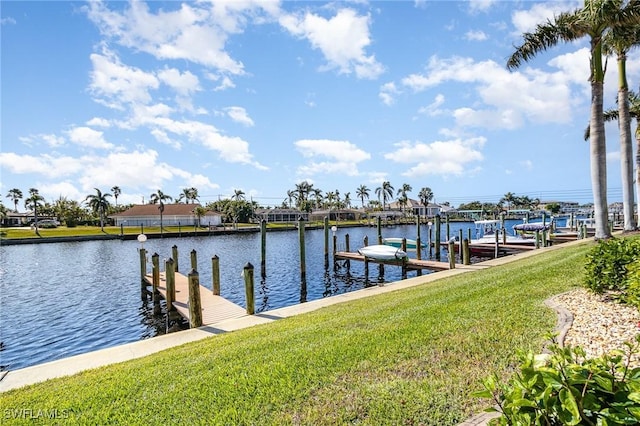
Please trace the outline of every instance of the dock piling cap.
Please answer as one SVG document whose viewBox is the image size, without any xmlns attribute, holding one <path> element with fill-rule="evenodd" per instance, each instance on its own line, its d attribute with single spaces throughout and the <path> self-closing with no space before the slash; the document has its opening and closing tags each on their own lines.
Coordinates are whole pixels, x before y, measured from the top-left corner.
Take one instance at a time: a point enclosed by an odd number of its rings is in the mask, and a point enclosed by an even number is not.
<svg viewBox="0 0 640 426">
<path fill-rule="evenodd" d="M 144 234 L 140 234 L 137 236 L 137 240 L 141 243 L 142 243 L 146 242 L 147 238 L 148 237 Z"/>
</svg>

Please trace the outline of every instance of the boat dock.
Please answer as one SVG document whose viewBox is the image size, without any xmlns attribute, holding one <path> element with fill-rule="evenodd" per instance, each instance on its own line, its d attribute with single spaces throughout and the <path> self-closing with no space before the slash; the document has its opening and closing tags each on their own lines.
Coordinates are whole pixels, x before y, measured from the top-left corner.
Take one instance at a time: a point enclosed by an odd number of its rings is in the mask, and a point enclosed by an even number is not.
<svg viewBox="0 0 640 426">
<path fill-rule="evenodd" d="M 414 270 L 430 270 L 435 272 L 440 271 L 451 270 L 449 262 L 445 262 L 428 260 L 420 260 L 412 258 L 407 258 L 404 260 L 380 260 L 366 257 L 356 252 L 351 252 L 339 251 L 334 254 L 334 258 L 337 260 L 349 260 L 366 262 L 379 264 L 399 266 L 403 266 L 407 269 Z M 482 269 L 482 267 L 471 265 L 455 264 L 455 268 L 468 269 Z"/>
<path fill-rule="evenodd" d="M 202 313 L 202 325 L 208 325 L 229 319 L 242 317 L 247 315 L 246 309 L 220 296 L 214 295 L 210 289 L 200 285 L 200 294 Z M 172 305 L 180 315 L 188 321 L 190 320 L 189 313 L 189 292 L 188 279 L 185 275 L 175 272 L 175 300 Z M 161 296 L 166 300 L 167 294 L 165 272 L 160 272 L 160 282 L 157 289 Z M 148 285 L 152 286 L 153 279 L 152 274 L 147 274 L 144 279 Z"/>
</svg>

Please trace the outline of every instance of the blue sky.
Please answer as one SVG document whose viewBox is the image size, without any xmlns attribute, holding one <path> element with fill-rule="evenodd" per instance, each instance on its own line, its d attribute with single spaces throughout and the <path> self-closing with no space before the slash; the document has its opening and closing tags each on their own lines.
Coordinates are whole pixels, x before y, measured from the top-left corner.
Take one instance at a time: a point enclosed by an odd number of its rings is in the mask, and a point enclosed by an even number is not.
<svg viewBox="0 0 640 426">
<path fill-rule="evenodd" d="M 5 206 L 12 207 L 7 190 L 37 188 L 49 202 L 61 196 L 81 201 L 97 187 L 104 192 L 117 185 L 122 189 L 119 203 L 140 203 L 159 189 L 175 197 L 186 187 L 197 187 L 201 204 L 230 196 L 237 188 L 262 205 L 280 205 L 295 184 L 305 180 L 324 191 L 349 192 L 357 205 L 356 188 L 364 183 L 373 192 L 386 179 L 397 189 L 407 182 L 413 188 L 408 197 L 417 199 L 420 188 L 431 187 L 438 202 L 496 201 L 507 192 L 547 199 L 590 202 L 589 149 L 582 136 L 589 117 L 588 40 L 548 50 L 512 73 L 504 65 L 523 34 L 556 13 L 580 6 L 581 2 L 484 1 L 356 1 L 344 2 L 247 0 L 228 2 L 64 2 L 2 1 L 1 6 L 1 116 L 0 189 Z M 617 126 L 609 123 L 607 133 L 609 202 L 621 200 Z M 616 106 L 616 60 L 610 59 L 605 86 L 605 107 Z M 628 59 L 628 79 L 634 89 L 640 78 L 640 56 L 636 50 Z"/>
</svg>

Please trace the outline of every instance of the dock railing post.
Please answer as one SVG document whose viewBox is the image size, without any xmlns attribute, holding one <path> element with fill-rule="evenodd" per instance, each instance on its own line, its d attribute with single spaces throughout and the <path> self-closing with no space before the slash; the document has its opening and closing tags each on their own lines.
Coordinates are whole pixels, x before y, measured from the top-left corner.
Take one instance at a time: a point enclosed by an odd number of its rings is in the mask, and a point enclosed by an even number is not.
<svg viewBox="0 0 640 426">
<path fill-rule="evenodd" d="M 261 224 L 261 277 L 264 278 L 266 277 L 266 223 L 267 223 L 265 219 L 262 219 Z"/>
<path fill-rule="evenodd" d="M 449 269 L 455 269 L 455 243 L 451 238 L 448 243 L 448 253 L 449 265 Z"/>
<path fill-rule="evenodd" d="M 177 245 L 173 245 L 172 248 L 172 257 L 174 264 L 174 270 L 175 272 L 179 272 L 178 250 L 178 249 Z"/>
<path fill-rule="evenodd" d="M 348 233 L 346 234 L 345 235 L 345 250 L 347 253 L 350 252 L 350 237 Z M 346 259 L 345 264 L 348 270 L 350 267 L 350 260 L 348 259 Z"/>
<path fill-rule="evenodd" d="M 535 248 L 538 249 L 540 248 L 540 234 L 538 230 L 536 230 L 535 233 Z"/>
<path fill-rule="evenodd" d="M 213 295 L 220 295 L 220 279 L 219 258 L 216 254 L 212 258 L 212 289 Z"/>
<path fill-rule="evenodd" d="M 174 308 L 173 303 L 176 299 L 175 294 L 175 261 L 171 258 L 165 261 L 165 268 L 166 290 L 166 306 L 167 312 L 175 311 L 175 306 Z"/>
<path fill-rule="evenodd" d="M 441 257 L 440 251 L 441 237 L 441 218 L 439 214 L 435 216 L 435 257 L 436 261 L 440 261 Z"/>
<path fill-rule="evenodd" d="M 446 214 L 445 217 L 446 231 L 446 235 L 447 241 L 449 241 L 451 237 L 450 236 L 450 220 L 448 214 Z"/>
<path fill-rule="evenodd" d="M 245 284 L 246 306 L 246 311 L 248 315 L 252 315 L 255 313 L 254 290 L 254 268 L 251 263 L 247 263 L 243 269 L 243 273 Z"/>
<path fill-rule="evenodd" d="M 325 269 L 329 269 L 329 228 L 330 230 L 329 224 L 329 220 L 328 216 L 324 216 L 324 259 Z"/>
<path fill-rule="evenodd" d="M 494 258 L 498 258 L 499 252 L 499 232 L 496 231 L 494 234 L 495 238 L 495 247 Z"/>
<path fill-rule="evenodd" d="M 462 263 L 465 265 L 470 265 L 470 257 L 469 240 L 465 238 L 462 243 L 462 247 L 463 257 Z"/>
<path fill-rule="evenodd" d="M 193 268 L 188 275 L 189 303 L 189 320 L 190 328 L 196 328 L 202 326 L 203 321 L 202 318 L 202 311 L 200 294 L 199 273 Z"/>
<path fill-rule="evenodd" d="M 192 269 L 197 271 L 197 253 L 195 249 L 193 249 L 190 254 L 191 267 Z"/>
<path fill-rule="evenodd" d="M 140 259 L 141 287 L 141 298 L 142 300 L 146 300 L 146 282 L 145 277 L 147 272 L 146 271 L 146 249 L 140 247 L 139 252 Z"/>
<path fill-rule="evenodd" d="M 368 283 L 369 277 L 369 263 L 368 259 L 365 255 L 364 258 L 364 267 L 365 283 Z M 368 246 L 368 236 L 365 236 L 363 240 L 363 246 L 366 247 Z"/>
<path fill-rule="evenodd" d="M 158 289 L 160 280 L 159 256 L 157 252 L 152 255 L 152 263 L 153 267 L 152 272 L 152 298 L 154 306 L 154 314 L 160 314 L 160 297 Z"/>
<path fill-rule="evenodd" d="M 306 266 L 305 243 L 305 225 L 304 220 L 301 215 L 298 220 L 299 242 L 300 264 L 300 271 L 301 281 L 306 281 Z"/>
<path fill-rule="evenodd" d="M 378 244 L 381 245 L 382 243 L 382 232 L 381 228 L 382 228 L 381 220 L 381 216 L 379 214 L 377 217 L 377 232 Z"/>
<path fill-rule="evenodd" d="M 462 229 L 459 229 L 458 236 L 458 246 L 460 263 L 463 263 L 463 249 L 462 245 L 463 237 L 463 233 Z"/>
</svg>

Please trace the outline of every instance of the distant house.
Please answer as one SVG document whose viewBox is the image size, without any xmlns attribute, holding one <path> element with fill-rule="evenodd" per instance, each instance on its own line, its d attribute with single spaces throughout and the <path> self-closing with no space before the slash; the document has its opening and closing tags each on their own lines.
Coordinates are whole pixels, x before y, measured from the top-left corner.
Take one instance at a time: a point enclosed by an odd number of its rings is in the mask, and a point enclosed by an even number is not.
<svg viewBox="0 0 640 426">
<path fill-rule="evenodd" d="M 301 216 L 305 221 L 309 221 L 309 214 L 295 209 L 273 208 L 275 209 L 260 209 L 255 211 L 255 216 L 258 221 L 264 220 L 269 223 L 274 222 L 297 222 Z"/>
<path fill-rule="evenodd" d="M 143 205 L 136 205 L 123 212 L 109 216 L 110 219 L 114 220 L 116 226 L 159 226 L 160 222 L 160 215 L 159 204 L 145 204 Z M 198 224 L 198 218 L 194 213 L 194 209 L 202 206 L 199 204 L 164 204 L 163 218 L 163 226 L 193 226 Z M 222 214 L 218 212 L 208 211 L 200 219 L 201 226 L 217 226 L 222 224 Z"/>
<path fill-rule="evenodd" d="M 389 206 L 391 210 L 398 210 L 415 215 L 431 217 L 441 214 L 442 206 L 437 204 L 429 203 L 426 207 L 420 203 L 420 201 L 409 198 L 408 197 L 406 205 L 402 205 L 397 201 L 390 203 Z"/>
</svg>

